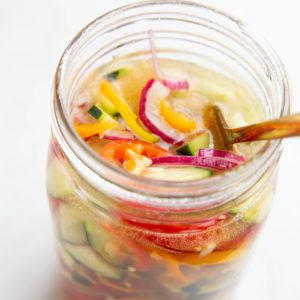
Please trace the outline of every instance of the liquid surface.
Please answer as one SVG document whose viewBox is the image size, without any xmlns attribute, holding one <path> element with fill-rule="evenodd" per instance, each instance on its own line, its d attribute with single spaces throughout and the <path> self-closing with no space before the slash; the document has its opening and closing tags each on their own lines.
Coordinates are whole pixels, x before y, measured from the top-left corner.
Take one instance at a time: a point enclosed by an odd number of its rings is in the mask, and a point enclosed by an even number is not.
<svg viewBox="0 0 300 300">
<path fill-rule="evenodd" d="M 234 128 L 251 124 L 264 120 L 264 112 L 259 100 L 247 85 L 241 82 L 191 63 L 169 60 L 158 60 L 161 75 L 157 72 L 151 60 L 134 60 L 118 59 L 118 61 L 91 73 L 80 87 L 70 109 L 71 118 L 76 130 L 92 149 L 98 153 L 103 158 L 121 167 L 134 174 L 159 179 L 169 178 L 173 181 L 195 180 L 204 178 L 239 166 L 241 162 L 231 161 L 225 152 L 220 160 L 220 153 L 204 153 L 201 159 L 199 149 L 213 149 L 218 150 L 222 148 L 220 138 L 216 133 L 216 125 L 211 119 L 211 108 L 216 105 L 220 108 L 229 127 Z M 235 144 L 228 149 L 244 158 L 243 163 L 254 157 L 262 145 L 257 143 L 247 144 Z M 172 163 L 167 159 L 158 162 L 154 159 L 167 156 L 174 156 Z M 174 167 L 187 170 L 180 170 L 178 176 L 172 176 Z M 210 172 L 201 174 L 194 168 L 210 170 Z M 152 148 L 148 145 L 144 143 L 153 144 Z M 158 149 L 165 149 L 165 153 Z"/>
</svg>

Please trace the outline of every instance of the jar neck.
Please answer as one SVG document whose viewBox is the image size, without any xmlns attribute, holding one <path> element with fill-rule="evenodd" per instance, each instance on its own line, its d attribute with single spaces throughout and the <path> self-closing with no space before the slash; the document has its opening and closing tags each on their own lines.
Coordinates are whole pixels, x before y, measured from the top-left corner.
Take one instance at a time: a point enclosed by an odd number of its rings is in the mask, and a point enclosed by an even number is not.
<svg viewBox="0 0 300 300">
<path fill-rule="evenodd" d="M 70 44 L 62 56 L 56 73 L 53 92 L 54 96 L 51 105 L 52 127 L 58 142 L 71 163 L 79 174 L 96 189 L 119 199 L 166 209 L 204 208 L 218 206 L 234 199 L 245 192 L 252 186 L 276 163 L 281 152 L 281 141 L 273 141 L 266 144 L 254 158 L 237 169 L 196 182 L 168 182 L 148 179 L 130 174 L 104 161 L 85 144 L 76 134 L 69 119 L 68 108 L 76 87 L 82 78 L 96 63 L 101 65 L 110 61 L 120 50 L 127 54 L 133 49 L 138 50 L 144 50 L 147 43 L 147 32 L 150 27 L 156 31 L 159 38 L 167 43 L 172 39 L 177 42 L 179 49 L 178 53 L 195 44 L 194 59 L 199 56 L 204 44 L 206 48 L 213 47 L 217 51 L 224 53 L 224 59 L 230 55 L 233 61 L 237 61 L 259 87 L 264 97 L 268 117 L 278 117 L 289 113 L 290 95 L 290 90 L 284 69 L 280 61 L 268 44 L 249 33 L 248 29 L 238 20 L 216 10 L 193 2 L 175 1 L 158 1 L 154 3 L 150 1 L 135 4 L 118 9 L 95 20 L 80 32 Z M 186 25 L 184 31 L 173 31 L 175 24 Z M 194 32 L 202 32 L 202 35 L 195 35 Z M 223 38 L 223 43 L 218 42 Z"/>
</svg>

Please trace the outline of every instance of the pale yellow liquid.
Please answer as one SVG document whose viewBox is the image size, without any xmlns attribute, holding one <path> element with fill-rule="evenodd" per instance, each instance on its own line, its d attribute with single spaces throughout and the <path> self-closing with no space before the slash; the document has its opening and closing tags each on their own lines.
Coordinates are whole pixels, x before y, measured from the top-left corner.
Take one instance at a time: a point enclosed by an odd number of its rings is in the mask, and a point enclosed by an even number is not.
<svg viewBox="0 0 300 300">
<path fill-rule="evenodd" d="M 262 105 L 257 96 L 245 82 L 234 79 L 192 63 L 170 60 L 160 60 L 163 73 L 166 78 L 177 79 L 185 79 L 189 81 L 190 85 L 190 90 L 184 98 L 172 97 L 172 104 L 175 109 L 183 113 L 197 122 L 197 131 L 206 130 L 205 114 L 206 108 L 216 105 L 220 107 L 230 128 L 240 127 L 248 124 L 252 124 L 261 121 L 265 119 L 265 113 Z M 119 69 L 126 69 L 125 73 L 112 83 L 117 89 L 121 96 L 127 101 L 134 112 L 138 115 L 141 92 L 144 87 L 149 80 L 155 77 L 151 60 L 129 60 L 123 59 L 117 59 L 111 63 L 92 72 L 86 78 L 83 82 L 78 91 L 75 101 L 88 100 L 91 104 L 97 101 L 100 91 L 100 83 L 105 79 L 105 75 Z M 257 143 L 235 145 L 233 150 L 251 159 L 263 145 Z M 95 150 L 99 150 L 101 143 L 90 143 Z"/>
</svg>

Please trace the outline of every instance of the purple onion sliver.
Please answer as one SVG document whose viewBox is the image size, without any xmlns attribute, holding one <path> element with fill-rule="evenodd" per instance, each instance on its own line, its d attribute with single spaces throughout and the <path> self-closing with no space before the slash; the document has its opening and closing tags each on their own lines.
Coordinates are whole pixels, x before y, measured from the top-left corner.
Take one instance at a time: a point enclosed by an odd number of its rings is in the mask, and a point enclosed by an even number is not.
<svg viewBox="0 0 300 300">
<path fill-rule="evenodd" d="M 184 90 L 189 89 L 189 82 L 186 80 L 177 80 L 179 81 L 173 80 L 168 80 L 165 79 L 161 80 L 162 84 L 166 86 L 168 88 L 172 90 Z"/>
<path fill-rule="evenodd" d="M 213 157 L 191 156 L 170 156 L 166 157 L 152 158 L 152 165 L 167 165 L 188 166 L 192 166 L 205 168 L 214 170 L 218 170 L 223 171 L 231 169 L 239 165 L 238 164 L 237 162 L 230 161 L 223 158 Z"/>
<path fill-rule="evenodd" d="M 112 140 L 134 140 L 135 138 L 134 134 L 131 132 L 127 130 L 112 130 L 108 131 L 104 134 L 103 139 Z"/>
<path fill-rule="evenodd" d="M 222 150 L 208 149 L 199 149 L 198 156 L 203 157 L 214 157 L 221 158 L 235 162 L 239 164 L 244 163 L 246 160 L 246 158 L 233 152 L 229 151 Z"/>
</svg>

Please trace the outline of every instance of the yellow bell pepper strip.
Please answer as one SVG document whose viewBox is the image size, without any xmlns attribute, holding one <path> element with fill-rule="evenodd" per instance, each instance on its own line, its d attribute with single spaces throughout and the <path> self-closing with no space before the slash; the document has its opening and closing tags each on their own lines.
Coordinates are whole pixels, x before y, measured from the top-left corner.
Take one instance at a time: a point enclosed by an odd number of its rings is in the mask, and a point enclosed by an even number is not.
<svg viewBox="0 0 300 300">
<path fill-rule="evenodd" d="M 127 102 L 123 99 L 121 97 L 117 92 L 113 86 L 106 80 L 104 81 L 103 81 L 100 87 L 101 91 L 108 100 L 110 100 L 119 112 L 127 125 L 139 138 L 145 141 L 153 143 L 158 141 L 160 139 L 154 135 L 150 133 L 143 128 L 138 124 L 138 118 L 134 112 L 132 111 Z"/>
<path fill-rule="evenodd" d="M 188 118 L 183 114 L 172 109 L 170 105 L 167 101 L 163 100 L 160 104 L 160 110 L 161 114 L 166 121 L 173 127 L 178 130 L 184 133 L 188 133 L 196 129 L 196 125 L 197 126 L 195 121 Z"/>
<path fill-rule="evenodd" d="M 116 127 L 116 124 L 111 122 L 103 121 L 104 122 L 100 122 L 89 124 L 82 124 L 76 125 L 74 126 L 75 130 L 83 139 L 88 138 L 94 135 L 98 135 L 98 133 L 101 137 L 105 132 L 106 131 L 112 129 Z"/>
</svg>

